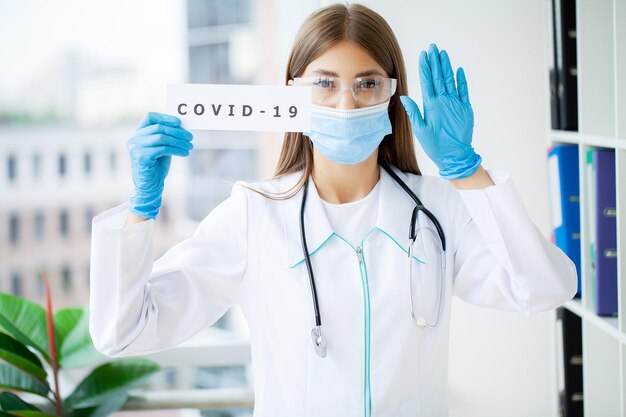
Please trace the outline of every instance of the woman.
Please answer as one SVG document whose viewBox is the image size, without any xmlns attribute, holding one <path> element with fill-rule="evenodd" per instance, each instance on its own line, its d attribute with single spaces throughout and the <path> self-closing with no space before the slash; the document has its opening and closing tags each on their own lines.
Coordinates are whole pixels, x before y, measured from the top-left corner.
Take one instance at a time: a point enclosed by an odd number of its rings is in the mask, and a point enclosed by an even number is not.
<svg viewBox="0 0 626 417">
<path fill-rule="evenodd" d="M 149 113 L 128 143 L 136 192 L 128 202 L 97 215 L 93 222 L 90 331 L 97 350 L 113 357 L 146 354 L 171 348 L 215 322 L 235 303 L 240 304 L 250 327 L 255 396 L 254 416 L 447 416 L 447 361 L 451 298 L 453 294 L 473 304 L 531 315 L 557 306 L 572 298 L 576 291 L 575 265 L 540 233 L 530 219 L 507 172 L 485 170 L 471 145 L 473 118 L 464 72 L 459 67 L 455 81 L 447 54 L 433 45 L 419 56 L 424 114 L 408 96 L 403 58 L 391 29 L 380 15 L 361 5 L 334 4 L 310 14 L 297 34 L 287 65 L 286 84 L 312 86 L 314 107 L 311 132 L 287 132 L 274 178 L 255 184 L 236 183 L 229 197 L 206 216 L 193 234 L 153 262 L 152 235 L 171 155 L 189 155 L 192 136 L 174 116 Z M 439 168 L 439 177 L 421 176 L 415 157 L 413 133 Z M 427 209 L 414 211 L 417 204 L 410 191 Z M 414 217 L 417 231 L 408 229 Z"/>
</svg>

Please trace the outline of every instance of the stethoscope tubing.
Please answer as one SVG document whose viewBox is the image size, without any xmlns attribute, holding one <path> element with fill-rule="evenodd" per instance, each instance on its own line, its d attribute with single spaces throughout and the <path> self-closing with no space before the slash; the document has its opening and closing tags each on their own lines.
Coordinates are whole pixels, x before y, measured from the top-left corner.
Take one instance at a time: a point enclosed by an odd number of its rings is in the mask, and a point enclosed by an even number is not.
<svg viewBox="0 0 626 417">
<path fill-rule="evenodd" d="M 307 176 L 304 186 L 303 196 L 301 205 L 300 218 L 300 224 L 301 238 L 303 249 L 305 256 L 305 261 L 308 271 L 310 284 L 313 297 L 314 304 L 315 318 L 316 326 L 321 326 L 321 316 L 319 312 L 319 307 L 317 294 L 313 271 L 311 264 L 306 240 L 304 220 L 304 210 L 306 202 L 309 181 Z"/>
<path fill-rule="evenodd" d="M 308 175 L 304 183 L 300 214 L 300 223 L 301 239 L 305 262 L 308 272 L 312 296 L 316 324 L 311 333 L 312 341 L 319 356 L 326 357 L 326 343 L 322 333 L 321 325 L 322 325 L 318 299 L 313 270 L 311 263 L 306 240 L 306 235 L 304 221 L 304 213 L 309 183 Z M 411 242 L 408 253 L 410 259 L 412 244 L 416 238 L 417 232 L 415 225 L 419 211 L 422 211 L 431 221 L 434 224 L 442 244 L 443 261 L 445 264 L 445 256 L 446 244 L 445 235 L 440 224 L 434 215 L 426 208 L 415 194 L 393 171 L 385 161 L 379 161 L 379 163 L 392 177 L 414 201 L 416 205 L 412 212 L 409 230 L 409 241 Z M 437 325 L 441 311 L 441 302 L 439 306 L 437 320 L 433 326 L 428 325 L 415 318 L 411 298 L 411 313 L 414 323 L 421 327 L 432 329 Z M 412 290 L 408 293 L 411 297 Z"/>
</svg>

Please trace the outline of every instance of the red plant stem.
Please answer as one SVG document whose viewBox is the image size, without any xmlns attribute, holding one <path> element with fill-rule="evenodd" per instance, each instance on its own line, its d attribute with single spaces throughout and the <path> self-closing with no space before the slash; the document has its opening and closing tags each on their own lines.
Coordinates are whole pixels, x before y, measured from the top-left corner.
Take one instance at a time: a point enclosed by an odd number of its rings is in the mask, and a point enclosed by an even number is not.
<svg viewBox="0 0 626 417">
<path fill-rule="evenodd" d="M 51 366 L 53 370 L 55 391 L 53 391 L 55 399 L 54 403 L 58 416 L 63 416 L 62 408 L 62 404 L 59 387 L 58 378 L 58 366 L 56 346 L 53 317 L 53 311 L 52 307 L 50 285 L 45 273 L 42 269 L 40 273 L 44 281 L 46 289 L 47 319 L 48 338 Z"/>
</svg>

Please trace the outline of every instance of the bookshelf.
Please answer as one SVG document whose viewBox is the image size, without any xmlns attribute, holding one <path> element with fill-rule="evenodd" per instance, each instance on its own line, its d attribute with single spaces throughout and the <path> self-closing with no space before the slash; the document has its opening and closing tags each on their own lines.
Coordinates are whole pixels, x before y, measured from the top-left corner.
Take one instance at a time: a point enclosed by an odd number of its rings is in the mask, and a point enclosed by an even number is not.
<svg viewBox="0 0 626 417">
<path fill-rule="evenodd" d="M 626 0 L 575 0 L 576 22 L 576 71 L 578 131 L 555 130 L 548 122 L 547 141 L 549 147 L 555 144 L 578 144 L 581 225 L 580 230 L 582 287 L 581 296 L 566 303 L 564 307 L 580 317 L 582 325 L 582 355 L 584 411 L 584 416 L 626 416 Z M 615 150 L 617 249 L 617 304 L 618 308 L 617 317 L 600 316 L 596 314 L 593 302 L 592 261 L 589 249 L 591 220 L 587 205 L 590 200 L 590 186 L 586 172 L 587 150 L 606 148 Z M 549 71 L 546 71 L 546 97 L 547 121 L 551 120 Z M 552 14 L 547 12 L 548 42 L 552 42 L 550 32 Z M 546 10 L 551 10 L 554 0 L 546 0 Z M 547 60 L 552 58 L 549 45 L 546 49 Z"/>
</svg>

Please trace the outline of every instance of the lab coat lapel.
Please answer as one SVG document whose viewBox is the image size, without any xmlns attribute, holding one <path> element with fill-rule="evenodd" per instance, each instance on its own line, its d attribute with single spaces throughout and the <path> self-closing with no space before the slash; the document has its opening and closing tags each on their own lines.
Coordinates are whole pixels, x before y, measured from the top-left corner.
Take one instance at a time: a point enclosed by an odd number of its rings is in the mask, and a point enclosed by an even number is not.
<svg viewBox="0 0 626 417">
<path fill-rule="evenodd" d="M 309 182 L 308 186 L 304 217 L 304 223 L 306 235 L 307 248 L 310 256 L 324 244 L 324 242 L 330 238 L 334 232 L 327 217 L 312 177 L 309 174 Z M 283 206 L 283 217 L 285 224 L 287 239 L 287 252 L 288 265 L 290 268 L 304 259 L 304 252 L 301 241 L 300 224 L 300 211 L 304 187 L 302 187 L 297 194 L 285 202 Z M 284 177 L 281 182 L 281 193 L 295 185 L 302 176 L 304 170 L 300 170 Z"/>
<path fill-rule="evenodd" d="M 412 198 L 405 191 L 391 176 L 384 168 L 380 167 L 381 175 L 381 179 L 377 219 L 376 223 L 376 227 L 393 240 L 404 250 L 408 253 L 409 229 L 412 212 L 416 204 Z M 394 173 L 412 190 L 417 194 L 413 181 L 413 177 L 409 174 L 403 172 L 394 166 L 389 164 Z"/>
<path fill-rule="evenodd" d="M 377 219 L 375 225 L 382 232 L 396 243 L 398 248 L 406 251 L 408 246 L 409 225 L 412 211 L 415 205 L 411 198 L 381 166 L 380 168 L 380 184 Z M 321 249 L 325 242 L 332 237 L 334 231 L 328 219 L 313 180 L 309 175 L 309 184 L 305 209 L 304 222 L 309 256 Z M 287 252 L 288 267 L 293 268 L 305 259 L 301 241 L 300 228 L 300 207 L 302 199 L 303 187 L 295 196 L 285 202 L 283 206 L 283 216 L 287 240 Z M 301 170 L 284 176 L 281 180 L 281 192 L 285 191 L 291 187 L 301 178 L 303 171 Z M 414 189 L 414 185 L 410 180 L 410 176 L 394 166 L 390 165 L 392 169 L 410 188 Z"/>
</svg>

